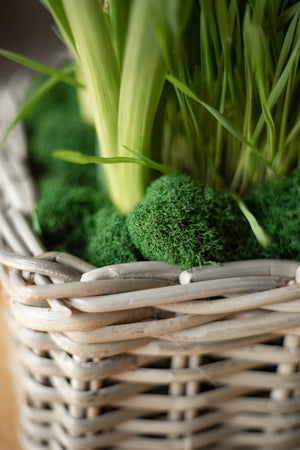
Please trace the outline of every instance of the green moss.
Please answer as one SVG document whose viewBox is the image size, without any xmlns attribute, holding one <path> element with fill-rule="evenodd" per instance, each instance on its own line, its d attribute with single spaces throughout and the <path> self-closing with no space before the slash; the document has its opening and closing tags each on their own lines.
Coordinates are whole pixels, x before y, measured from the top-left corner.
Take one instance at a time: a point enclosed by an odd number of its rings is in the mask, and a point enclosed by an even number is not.
<svg viewBox="0 0 300 450">
<path fill-rule="evenodd" d="M 95 154 L 96 137 L 94 129 L 82 121 L 79 112 L 76 92 L 74 88 L 65 84 L 59 84 L 43 97 L 28 114 L 25 120 L 25 126 L 27 131 L 29 147 L 29 152 L 33 173 L 39 177 L 44 176 L 54 175 L 72 183 L 79 184 L 96 185 L 96 166 L 85 166 L 73 164 L 58 160 L 52 157 L 53 150 L 65 148 L 66 149 L 78 150 L 89 155 Z M 43 78 L 38 78 L 30 88 L 29 96 L 39 86 Z"/>
<path fill-rule="evenodd" d="M 271 244 L 266 250 L 256 246 L 256 257 L 276 258 L 300 260 L 300 171 L 296 170 L 289 176 L 285 176 L 281 178 L 271 178 L 262 182 L 252 194 L 248 196 L 247 201 L 249 207 L 259 222 L 264 228 L 268 234 L 271 240 Z"/>
<path fill-rule="evenodd" d="M 208 187 L 201 186 L 185 175 L 173 175 L 171 176 L 164 176 L 154 181 L 148 189 L 146 195 L 132 210 L 128 215 L 126 223 L 133 242 L 145 259 L 163 261 L 181 264 L 185 268 L 200 265 L 207 262 L 220 262 L 247 256 L 241 242 L 245 236 L 251 236 L 250 228 L 235 202 L 230 197 L 215 192 Z"/>
<path fill-rule="evenodd" d="M 24 122 L 26 127 L 30 128 L 43 121 L 43 116 L 53 107 L 64 110 L 74 117 L 78 117 L 80 116 L 78 108 L 77 94 L 75 88 L 65 83 L 60 83 L 43 96 L 43 98 L 31 109 L 30 109 L 24 118 Z M 27 98 L 34 94 L 40 87 L 43 82 L 48 78 L 44 76 L 40 75 L 33 78 L 29 86 L 27 93 Z"/>
<path fill-rule="evenodd" d="M 96 214 L 93 221 L 88 224 L 88 231 L 86 234 L 90 236 L 85 255 L 87 260 L 98 267 L 115 264 L 137 261 L 140 256 L 137 250 L 131 240 L 124 217 L 112 206 L 107 206 L 100 209 Z"/>
<path fill-rule="evenodd" d="M 40 187 L 40 198 L 37 203 L 36 208 L 36 217 L 42 233 L 42 237 L 48 250 L 63 250 L 73 253 L 78 256 L 81 256 L 87 243 L 85 229 L 86 224 L 97 210 L 106 203 L 105 197 L 94 188 L 86 186 L 74 186 L 60 180 L 50 178 L 43 181 Z"/>
<path fill-rule="evenodd" d="M 83 184 L 96 185 L 96 165 L 81 165 L 73 164 L 53 158 L 52 153 L 54 149 L 66 149 L 79 150 L 86 154 L 94 154 L 95 137 L 94 131 L 79 119 L 69 118 L 62 112 L 51 111 L 40 125 L 35 131 L 30 140 L 30 149 L 34 164 L 34 171 L 43 172 L 49 174 L 53 174 L 67 181 L 78 184 Z"/>
</svg>

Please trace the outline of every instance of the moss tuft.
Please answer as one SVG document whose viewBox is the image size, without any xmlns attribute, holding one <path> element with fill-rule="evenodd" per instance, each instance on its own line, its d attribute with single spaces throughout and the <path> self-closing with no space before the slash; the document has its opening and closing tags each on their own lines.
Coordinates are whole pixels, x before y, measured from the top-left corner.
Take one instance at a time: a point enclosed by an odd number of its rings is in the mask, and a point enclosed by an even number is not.
<svg viewBox="0 0 300 450">
<path fill-rule="evenodd" d="M 62 148 L 82 151 L 84 153 L 91 155 L 95 154 L 96 137 L 94 129 L 81 120 L 78 107 L 76 90 L 72 87 L 65 84 L 59 84 L 43 97 L 28 114 L 25 119 L 25 124 L 28 136 L 29 151 L 33 173 L 38 177 L 54 175 L 61 178 L 66 181 L 76 184 L 96 185 L 97 173 L 96 166 L 83 166 L 69 163 L 55 159 L 52 154 L 55 149 Z M 39 78 L 31 85 L 29 95 L 35 91 L 39 86 L 43 78 Z"/>
<path fill-rule="evenodd" d="M 106 203 L 106 198 L 95 189 L 87 186 L 74 186 L 60 180 L 50 178 L 43 181 L 40 187 L 40 198 L 37 203 L 36 208 L 36 216 L 46 247 L 51 250 L 61 250 L 71 252 L 78 256 L 81 256 L 87 243 L 85 230 L 86 224 L 90 219 L 91 215 L 95 213 L 98 209 Z"/>
<path fill-rule="evenodd" d="M 145 259 L 163 261 L 180 264 L 185 268 L 199 265 L 210 262 L 222 262 L 226 260 L 246 257 L 241 241 L 247 235 L 251 236 L 250 227 L 234 201 L 226 195 L 222 195 L 205 186 L 201 186 L 185 175 L 167 175 L 159 178 L 152 183 L 148 189 L 145 197 L 132 209 L 127 218 L 128 229 L 133 242 Z"/>
<path fill-rule="evenodd" d="M 300 260 L 300 170 L 295 170 L 290 176 L 286 176 L 279 178 L 271 178 L 262 182 L 251 195 L 248 196 L 247 203 L 252 212 L 268 234 L 271 241 L 270 246 L 266 249 L 257 247 L 255 257 L 285 259 Z"/>
<path fill-rule="evenodd" d="M 86 259 L 91 263 L 99 267 L 115 264 L 137 261 L 140 257 L 139 253 L 132 242 L 130 237 L 124 217 L 112 206 L 107 206 L 102 208 L 96 213 L 94 218 L 89 225 L 89 230 L 86 234 L 90 235 L 86 251 Z"/>
</svg>

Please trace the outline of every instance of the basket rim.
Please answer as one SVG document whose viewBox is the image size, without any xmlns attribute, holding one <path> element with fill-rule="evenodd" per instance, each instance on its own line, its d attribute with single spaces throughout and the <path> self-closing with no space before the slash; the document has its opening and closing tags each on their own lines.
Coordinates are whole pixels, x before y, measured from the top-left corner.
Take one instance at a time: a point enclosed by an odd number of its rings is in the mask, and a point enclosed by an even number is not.
<svg viewBox="0 0 300 450">
<path fill-rule="evenodd" d="M 199 317 L 203 315 L 226 314 L 249 309 L 279 305 L 293 301 L 297 312 L 299 308 L 295 302 L 299 296 L 299 285 L 295 284 L 295 275 L 300 262 L 294 261 L 259 259 L 255 260 L 226 262 L 218 266 L 206 265 L 185 270 L 176 264 L 152 261 L 142 261 L 98 268 L 70 254 L 57 252 L 46 252 L 28 219 L 32 210 L 29 206 L 19 207 L 24 204 L 24 183 L 34 199 L 34 185 L 26 164 L 26 138 L 21 125 L 11 133 L 0 154 L 0 167 L 2 161 L 8 169 L 12 157 L 14 162 L 5 179 L 0 177 L 0 191 L 6 203 L 0 210 L 0 272 L 3 282 L 12 290 L 15 301 L 20 303 L 20 308 L 26 307 L 35 308 L 48 306 L 66 318 L 72 316 L 72 310 L 82 313 L 101 314 L 154 307 L 173 314 L 193 314 Z M 12 92 L 8 91 L 7 101 L 13 109 L 17 101 Z M 18 152 L 11 153 L 11 146 L 19 148 Z M 218 301 L 217 296 L 223 296 L 222 302 Z"/>
</svg>

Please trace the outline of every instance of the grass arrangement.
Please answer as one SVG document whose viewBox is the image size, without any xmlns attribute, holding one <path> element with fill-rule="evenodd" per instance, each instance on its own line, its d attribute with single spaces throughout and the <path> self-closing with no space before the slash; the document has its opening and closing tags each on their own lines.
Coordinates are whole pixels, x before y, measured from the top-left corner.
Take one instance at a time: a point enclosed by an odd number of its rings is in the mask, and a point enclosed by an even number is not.
<svg viewBox="0 0 300 450">
<path fill-rule="evenodd" d="M 290 194 L 296 200 L 285 204 L 298 205 L 300 195 L 299 178 L 295 174 L 289 186 L 281 180 L 300 166 L 299 58 L 300 52 L 300 2 L 280 0 L 203 0 L 195 1 L 165 0 L 112 0 L 105 2 L 94 0 L 42 0 L 53 16 L 59 33 L 71 53 L 74 63 L 60 71 L 42 65 L 5 51 L 0 53 L 50 76 L 29 99 L 11 127 L 52 88 L 62 81 L 78 89 L 82 116 L 95 127 L 98 141 L 98 155 L 92 155 L 78 150 L 71 143 L 69 148 L 56 146 L 55 157 L 81 164 L 93 171 L 96 163 L 101 164 L 110 201 L 118 213 L 108 208 L 88 229 L 94 233 L 97 220 L 122 224 L 144 258 L 161 259 L 189 266 L 214 261 L 274 255 L 274 247 L 279 248 L 278 257 L 300 258 L 299 239 L 294 238 L 291 251 L 278 235 L 276 217 L 300 234 L 300 209 L 278 209 L 278 202 L 267 202 L 275 184 L 278 199 Z M 165 237 L 164 222 L 171 225 L 171 246 L 186 239 L 181 255 L 153 253 L 137 236 L 144 236 L 145 213 L 150 222 L 159 224 L 156 242 Z M 146 202 L 152 191 L 156 192 L 154 201 L 159 215 L 154 218 Z M 236 226 L 234 247 L 227 242 L 234 222 Z M 166 210 L 177 195 L 182 205 Z M 156 181 L 145 196 L 147 188 L 160 173 L 169 174 Z M 195 246 L 193 255 L 188 257 L 189 242 Z M 162 186 L 168 186 L 169 192 L 162 196 Z M 200 224 L 199 210 L 203 212 L 204 222 Z M 168 199 L 163 206 L 159 202 L 163 197 Z M 265 218 L 273 216 L 272 226 Z M 268 213 L 276 205 L 276 214 Z M 256 244 L 251 227 L 260 244 Z M 99 242 L 88 247 L 99 248 Z M 182 179 L 188 180 L 182 189 Z M 173 175 L 186 174 L 191 178 Z M 197 223 L 191 224 L 191 215 Z"/>
</svg>

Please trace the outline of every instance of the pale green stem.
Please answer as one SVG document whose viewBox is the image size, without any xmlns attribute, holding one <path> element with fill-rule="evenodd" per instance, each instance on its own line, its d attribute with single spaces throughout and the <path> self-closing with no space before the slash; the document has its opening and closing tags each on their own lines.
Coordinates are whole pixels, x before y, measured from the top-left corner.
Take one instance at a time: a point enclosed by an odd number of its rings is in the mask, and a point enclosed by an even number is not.
<svg viewBox="0 0 300 450">
<path fill-rule="evenodd" d="M 95 126 L 100 146 L 100 152 L 103 157 L 110 157 L 117 156 L 117 125 L 120 76 L 117 62 L 104 15 L 100 8 L 100 3 L 96 0 L 62 0 L 72 31 L 76 47 L 78 53 L 79 63 L 83 73 L 88 91 L 90 102 L 90 107 L 93 113 Z M 105 166 L 105 172 L 109 191 L 114 199 L 118 195 L 119 185 L 118 178 L 118 172 L 115 167 Z M 123 190 L 126 190 L 126 186 L 123 186 Z"/>
<path fill-rule="evenodd" d="M 120 156 L 129 154 L 125 147 L 148 156 L 150 152 L 151 140 L 154 120 L 165 79 L 166 67 L 163 61 L 161 51 L 151 23 L 151 18 L 154 13 L 153 7 L 158 0 L 135 1 L 132 6 L 132 11 L 129 24 L 122 73 L 119 106 L 118 129 L 118 152 Z M 116 199 L 119 208 L 123 213 L 127 213 L 137 201 L 141 199 L 145 192 L 147 177 L 146 169 L 142 166 L 128 164 L 119 167 L 119 179 L 121 187 L 126 185 L 127 197 L 120 192 L 120 199 Z"/>
</svg>

